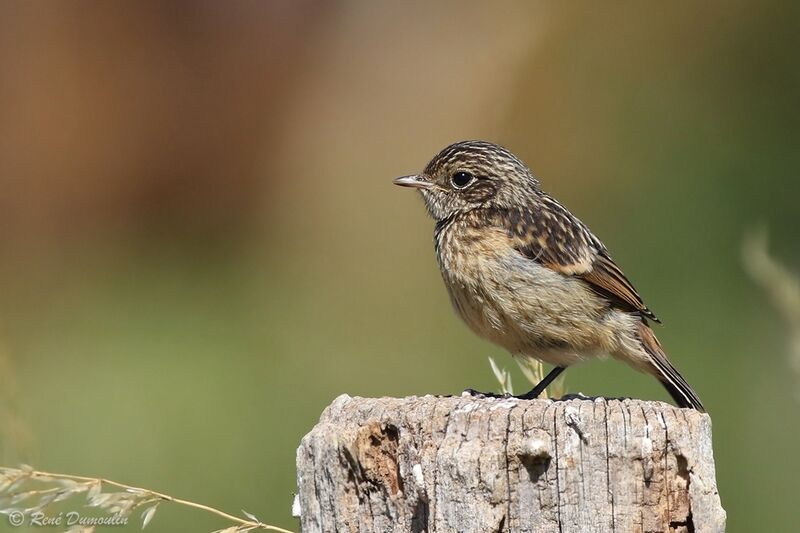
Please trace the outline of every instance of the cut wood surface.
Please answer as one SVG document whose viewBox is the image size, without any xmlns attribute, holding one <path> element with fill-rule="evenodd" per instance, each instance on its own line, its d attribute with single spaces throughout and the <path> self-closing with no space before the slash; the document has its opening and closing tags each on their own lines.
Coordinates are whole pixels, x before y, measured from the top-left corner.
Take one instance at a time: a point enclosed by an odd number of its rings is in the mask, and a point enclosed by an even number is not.
<svg viewBox="0 0 800 533">
<path fill-rule="evenodd" d="M 720 532 L 725 530 L 725 518 L 716 485 L 709 415 L 659 402 L 603 399 L 530 400 L 459 397 L 352 398 L 343 394 L 323 412 L 320 422 L 304 437 L 297 453 L 298 498 L 303 532 L 650 532 Z"/>
</svg>

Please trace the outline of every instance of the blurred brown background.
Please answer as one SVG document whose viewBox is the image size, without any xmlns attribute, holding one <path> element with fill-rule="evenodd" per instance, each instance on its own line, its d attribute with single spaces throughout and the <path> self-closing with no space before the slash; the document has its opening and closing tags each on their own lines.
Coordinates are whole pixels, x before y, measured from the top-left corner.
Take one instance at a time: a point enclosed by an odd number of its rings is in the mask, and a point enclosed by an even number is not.
<svg viewBox="0 0 800 533">
<path fill-rule="evenodd" d="M 658 336 L 713 415 L 719 487 L 732 531 L 790 531 L 796 498 L 798 405 L 786 355 L 786 334 L 763 295 L 750 284 L 739 263 L 742 234 L 758 222 L 769 224 L 775 255 L 798 266 L 800 79 L 799 5 L 787 2 L 634 3 L 424 2 L 22 2 L 0 1 L 0 373 L 3 465 L 28 461 L 43 469 L 108 477 L 236 511 L 242 507 L 269 523 L 296 528 L 290 515 L 296 444 L 335 395 L 410 395 L 495 387 L 486 357 L 514 366 L 502 351 L 475 338 L 452 314 L 436 268 L 431 241 L 432 224 L 415 195 L 392 187 L 390 178 L 417 171 L 441 148 L 457 139 L 484 138 L 505 144 L 528 162 L 545 186 L 597 232 L 665 323 Z M 666 399 L 658 383 L 615 362 L 588 364 L 567 373 L 567 390 L 586 394 Z M 225 524 L 189 510 L 162 507 L 149 529 L 156 531 L 209 531 Z"/>
</svg>

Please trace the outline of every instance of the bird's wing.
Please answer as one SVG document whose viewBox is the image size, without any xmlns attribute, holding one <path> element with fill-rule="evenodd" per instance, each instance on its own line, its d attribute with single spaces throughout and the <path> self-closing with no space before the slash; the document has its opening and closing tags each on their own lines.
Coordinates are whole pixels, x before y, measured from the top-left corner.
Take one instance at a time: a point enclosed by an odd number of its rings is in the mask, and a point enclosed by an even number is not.
<svg viewBox="0 0 800 533">
<path fill-rule="evenodd" d="M 629 312 L 634 312 L 654 321 L 660 322 L 653 312 L 645 305 L 641 297 L 622 271 L 611 258 L 608 251 L 586 226 L 555 200 L 543 195 L 541 204 L 524 213 L 518 211 L 511 219 L 508 228 L 517 250 L 525 256 L 552 270 L 567 276 L 580 277 L 593 290 L 608 300 L 611 305 Z"/>
</svg>

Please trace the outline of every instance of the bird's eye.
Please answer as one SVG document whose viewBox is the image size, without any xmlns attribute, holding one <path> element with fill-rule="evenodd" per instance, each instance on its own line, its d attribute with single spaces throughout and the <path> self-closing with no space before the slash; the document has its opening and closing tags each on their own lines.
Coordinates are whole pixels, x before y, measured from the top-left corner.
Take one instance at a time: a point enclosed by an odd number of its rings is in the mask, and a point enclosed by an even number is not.
<svg viewBox="0 0 800 533">
<path fill-rule="evenodd" d="M 465 187 L 471 183 L 474 178 L 472 174 L 468 172 L 462 171 L 458 171 L 452 175 L 451 180 L 453 186 L 460 189 Z"/>
</svg>

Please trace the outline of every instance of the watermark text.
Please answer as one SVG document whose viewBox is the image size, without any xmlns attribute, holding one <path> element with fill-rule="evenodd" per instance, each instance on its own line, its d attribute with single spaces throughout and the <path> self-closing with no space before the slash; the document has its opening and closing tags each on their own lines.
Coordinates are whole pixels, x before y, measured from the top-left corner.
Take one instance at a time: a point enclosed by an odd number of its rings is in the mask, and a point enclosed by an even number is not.
<svg viewBox="0 0 800 533">
<path fill-rule="evenodd" d="M 111 527 L 128 525 L 129 517 L 120 515 L 102 516 L 83 516 L 77 511 L 62 512 L 57 514 L 49 515 L 41 511 L 34 511 L 27 513 L 17 510 L 8 512 L 8 521 L 11 526 L 18 527 L 25 525 L 33 527 L 53 527 L 94 526 L 98 527 L 107 526 Z"/>
</svg>

